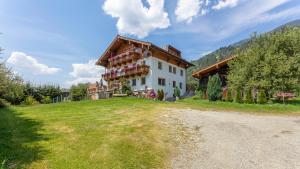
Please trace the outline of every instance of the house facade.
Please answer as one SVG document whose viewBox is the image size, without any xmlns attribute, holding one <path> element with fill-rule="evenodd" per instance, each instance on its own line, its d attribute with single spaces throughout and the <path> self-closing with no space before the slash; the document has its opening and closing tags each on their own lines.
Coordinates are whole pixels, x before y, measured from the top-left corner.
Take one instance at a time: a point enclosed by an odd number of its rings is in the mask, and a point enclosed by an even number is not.
<svg viewBox="0 0 300 169">
<path fill-rule="evenodd" d="M 179 87 L 181 95 L 185 94 L 186 90 L 186 69 L 193 65 L 182 58 L 179 50 L 169 45 L 164 48 L 161 48 L 151 43 L 137 40 L 121 36 L 117 36 L 99 59 L 96 64 L 105 67 L 105 73 L 101 76 L 107 82 L 108 90 L 114 91 L 119 89 L 123 84 L 127 84 L 134 91 L 146 91 L 153 90 L 157 93 L 157 90 L 164 90 L 166 98 L 173 96 L 174 87 Z"/>
</svg>

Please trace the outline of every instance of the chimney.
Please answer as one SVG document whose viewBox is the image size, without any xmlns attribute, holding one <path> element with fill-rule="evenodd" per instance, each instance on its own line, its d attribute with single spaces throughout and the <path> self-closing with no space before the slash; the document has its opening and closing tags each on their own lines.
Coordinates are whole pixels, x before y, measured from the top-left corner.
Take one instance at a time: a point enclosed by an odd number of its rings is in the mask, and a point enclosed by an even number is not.
<svg viewBox="0 0 300 169">
<path fill-rule="evenodd" d="M 177 57 L 181 58 L 181 51 L 172 46 L 168 44 L 169 45 L 167 45 L 163 48 L 169 53 Z"/>
</svg>

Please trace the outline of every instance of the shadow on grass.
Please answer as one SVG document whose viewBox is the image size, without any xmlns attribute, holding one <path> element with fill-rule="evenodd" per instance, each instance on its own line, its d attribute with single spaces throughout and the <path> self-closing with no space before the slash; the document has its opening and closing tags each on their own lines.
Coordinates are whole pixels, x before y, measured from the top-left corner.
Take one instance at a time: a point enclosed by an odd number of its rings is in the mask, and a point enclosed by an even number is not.
<svg viewBox="0 0 300 169">
<path fill-rule="evenodd" d="M 47 140 L 44 136 L 38 133 L 41 129 L 42 123 L 34 120 L 22 117 L 19 113 L 9 108 L 0 108 L 0 165 L 4 161 L 6 161 L 5 166 L 8 168 L 21 168 L 24 166 L 42 158 L 42 154 L 46 152 L 37 143 L 38 141 Z"/>
</svg>

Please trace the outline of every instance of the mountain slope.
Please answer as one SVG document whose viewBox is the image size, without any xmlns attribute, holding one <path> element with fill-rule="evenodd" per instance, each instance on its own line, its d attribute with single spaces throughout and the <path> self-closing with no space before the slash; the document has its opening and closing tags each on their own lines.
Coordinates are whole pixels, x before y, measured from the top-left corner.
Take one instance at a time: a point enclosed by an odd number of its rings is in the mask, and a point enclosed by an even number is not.
<svg viewBox="0 0 300 169">
<path fill-rule="evenodd" d="M 246 39 L 245 39 L 238 42 L 225 47 L 222 47 L 213 52 L 206 55 L 202 57 L 197 60 L 192 61 L 192 62 L 195 66 L 188 69 L 188 80 L 192 80 L 191 74 L 196 70 L 204 68 L 217 62 L 217 60 L 222 60 L 233 55 L 237 49 L 239 49 L 246 48 L 250 41 L 250 38 Z M 288 26 L 296 27 L 300 27 L 300 18 L 299 20 L 295 20 L 287 23 L 283 25 L 278 27 L 271 31 L 270 32 L 278 31 Z"/>
</svg>

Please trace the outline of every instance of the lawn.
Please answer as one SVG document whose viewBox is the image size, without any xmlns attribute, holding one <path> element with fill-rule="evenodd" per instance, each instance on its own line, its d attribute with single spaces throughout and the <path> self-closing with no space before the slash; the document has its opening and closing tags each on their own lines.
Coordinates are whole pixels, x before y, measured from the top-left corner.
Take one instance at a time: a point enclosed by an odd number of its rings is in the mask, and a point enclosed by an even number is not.
<svg viewBox="0 0 300 169">
<path fill-rule="evenodd" d="M 126 99 L 119 99 L 75 102 L 45 105 L 40 105 L 29 107 L 15 107 L 4 109 L 0 109 L 0 163 L 5 160 L 8 168 L 53 168 L 57 169 L 100 168 L 118 168 L 122 169 L 139 168 L 165 168 L 170 151 L 171 144 L 167 138 L 165 132 L 160 126 L 157 119 L 158 111 L 162 103 L 154 101 L 130 98 Z"/>
<path fill-rule="evenodd" d="M 166 107 L 189 108 L 205 110 L 214 110 L 246 112 L 268 114 L 270 113 L 294 115 L 300 115 L 300 108 L 299 99 L 293 102 L 285 105 L 281 104 L 261 105 L 242 104 L 222 102 L 210 102 L 206 100 L 201 100 L 196 97 L 193 97 L 172 103 L 132 98 L 119 98 L 106 100 L 74 102 L 23 107 L 23 106 L 0 109 L 0 163 L 5 160 L 7 168 L 46 168 L 65 169 L 92 168 L 115 169 L 146 168 L 168 168 L 169 164 L 169 160 L 172 155 L 174 143 L 169 136 L 169 131 L 161 126 L 160 119 L 161 109 Z"/>
<path fill-rule="evenodd" d="M 206 100 L 204 100 L 200 99 L 196 96 L 189 98 L 178 101 L 175 105 L 180 108 L 181 107 L 189 107 L 194 109 L 207 110 L 211 110 L 230 111 L 243 112 L 257 114 L 267 114 L 294 115 L 300 115 L 300 98 L 299 98 L 289 101 L 285 104 L 280 103 L 266 104 L 261 105 L 259 104 L 243 104 L 235 103 L 220 101 L 213 102 Z"/>
</svg>

